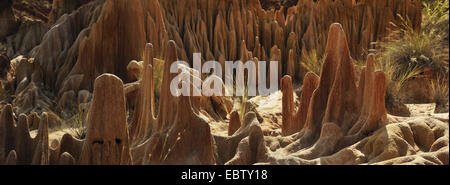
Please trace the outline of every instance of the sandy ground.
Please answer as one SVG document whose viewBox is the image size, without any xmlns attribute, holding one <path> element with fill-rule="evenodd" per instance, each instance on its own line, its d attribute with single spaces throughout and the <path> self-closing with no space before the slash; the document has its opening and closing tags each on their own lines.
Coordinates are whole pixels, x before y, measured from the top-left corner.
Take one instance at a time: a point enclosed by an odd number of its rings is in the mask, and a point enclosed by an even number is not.
<svg viewBox="0 0 450 185">
<path fill-rule="evenodd" d="M 436 104 L 435 103 L 432 103 L 428 104 L 406 104 L 411 113 L 411 117 L 424 116 L 431 115 L 429 114 L 434 114 Z"/>
</svg>

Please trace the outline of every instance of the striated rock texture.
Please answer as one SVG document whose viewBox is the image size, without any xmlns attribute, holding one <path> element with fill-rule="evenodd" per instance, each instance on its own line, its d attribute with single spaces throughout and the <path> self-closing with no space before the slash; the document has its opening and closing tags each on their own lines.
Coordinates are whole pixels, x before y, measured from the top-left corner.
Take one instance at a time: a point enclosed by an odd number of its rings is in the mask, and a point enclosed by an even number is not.
<svg viewBox="0 0 450 185">
<path fill-rule="evenodd" d="M 448 114 L 407 118 L 388 116 L 385 103 L 386 79 L 384 72 L 375 71 L 376 59 L 365 51 L 371 48 L 371 42 L 379 40 L 388 34 L 390 22 L 399 23 L 402 17 L 407 17 L 413 27 L 419 29 L 421 17 L 421 2 L 417 0 L 408 1 L 396 0 L 348 0 L 292 1 L 226 0 L 86 0 L 80 1 L 54 0 L 48 23 L 21 24 L 18 32 L 7 37 L 7 58 L 15 58 L 1 68 L 14 77 L 6 81 L 17 96 L 2 108 L 0 115 L 0 164 L 40 164 L 81 165 L 100 164 L 104 165 L 183 164 L 203 165 L 208 164 L 242 165 L 255 164 L 448 164 Z M 229 97 L 205 96 L 172 96 L 169 85 L 177 75 L 187 76 L 194 80 L 207 83 L 215 81 L 225 90 L 224 84 L 217 75 L 200 80 L 195 69 L 191 68 L 195 51 L 202 54 L 202 61 L 218 60 L 223 67 L 225 61 L 279 61 L 277 75 L 280 79 L 281 97 L 277 107 L 274 103 L 264 106 L 281 108 L 273 115 L 262 115 L 248 102 L 240 102 L 245 106 L 240 111 Z M 64 119 L 70 118 L 78 111 L 87 111 L 85 138 L 76 138 L 68 133 L 50 142 L 49 125 L 57 124 L 58 119 L 54 112 Z M 303 71 L 299 64 L 303 53 L 313 50 L 326 57 L 320 75 Z M 366 66 L 357 79 L 352 61 L 366 57 Z M 179 84 L 191 88 L 190 93 L 202 91 L 193 81 Z M 170 66 L 180 59 L 189 65 L 177 64 L 178 74 L 170 73 Z M 301 93 L 297 94 L 292 85 L 302 81 Z M 36 137 L 31 137 L 30 128 L 37 131 Z M 267 125 L 267 119 L 272 119 L 273 125 Z M 277 5 L 285 5 L 278 10 Z"/>
<path fill-rule="evenodd" d="M 177 60 L 177 47 L 174 41 L 167 43 L 160 100 L 155 112 L 153 77 L 154 49 L 150 43 L 145 46 L 142 76 L 139 81 L 124 85 L 116 75 L 104 74 L 95 79 L 93 98 L 89 113 L 86 138 L 82 140 L 76 139 L 69 134 L 65 134 L 60 141 L 53 141 L 49 145 L 48 132 L 49 115 L 45 112 L 39 117 L 35 114 L 28 116 L 21 114 L 16 122 L 11 105 L 7 105 L 1 112 L 0 127 L 0 159 L 1 164 L 60 164 L 64 165 L 81 164 L 218 164 L 232 165 L 253 164 L 441 164 L 448 164 L 448 115 L 406 118 L 387 117 L 384 101 L 386 80 L 383 72 L 373 70 L 376 62 L 373 55 L 368 56 L 367 65 L 363 70 L 357 85 L 355 75 L 344 32 L 340 24 L 332 24 L 330 28 L 326 59 L 320 77 L 312 73 L 308 73 L 305 78 L 298 108 L 293 103 L 294 99 L 291 78 L 286 75 L 282 80 L 282 136 L 265 136 L 261 128 L 261 123 L 254 112 L 250 111 L 241 118 L 236 110 L 230 113 L 228 131 L 226 135 L 212 132 L 211 126 L 217 124 L 208 111 L 207 97 L 172 96 L 169 91 L 169 83 L 177 74 L 169 73 L 170 65 Z M 40 119 L 37 135 L 34 139 L 30 137 L 29 124 L 33 119 Z M 194 77 L 196 71 L 181 64 L 178 73 Z M 126 98 L 135 96 L 132 108 L 127 109 Z M 127 121 L 128 110 L 133 110 L 131 120 Z M 192 84 L 183 83 L 195 91 L 199 90 Z"/>
<path fill-rule="evenodd" d="M 93 0 L 54 0 L 53 3 L 51 11 L 49 15 L 49 19 L 48 23 L 51 25 L 57 21 L 61 16 L 65 14 L 69 14 L 73 11 L 79 8 L 80 6 L 89 2 Z"/>
<path fill-rule="evenodd" d="M 13 164 L 12 163 L 20 165 L 28 164 L 39 165 L 43 165 L 50 164 L 49 158 L 50 156 L 50 151 L 48 137 L 48 116 L 45 112 L 38 119 L 40 120 L 37 134 L 34 138 L 30 136 L 29 122 L 30 118 L 23 114 L 20 115 L 17 122 L 16 122 L 13 114 L 11 105 L 7 105 L 2 109 L 0 117 L 0 163 L 3 164 Z"/>
<path fill-rule="evenodd" d="M 326 57 L 320 77 L 314 75 L 310 73 L 306 75 L 299 108 L 295 111 L 291 79 L 288 75 L 282 79 L 283 103 L 283 124 L 282 131 L 283 135 L 290 135 L 285 138 L 273 138 L 272 145 L 288 141 L 285 147 L 278 148 L 269 146 L 274 152 L 269 154 L 268 163 L 273 164 L 360 164 L 364 163 L 405 164 L 448 164 L 448 145 L 446 141 L 448 132 L 448 124 L 438 120 L 428 119 L 429 120 L 418 119 L 407 123 L 389 124 L 385 107 L 386 78 L 383 72 L 374 70 L 375 62 L 373 54 L 367 57 L 367 65 L 362 71 L 359 84 L 356 84 L 354 71 L 345 34 L 340 24 L 331 24 L 329 33 L 326 51 Z M 304 104 L 309 104 L 308 108 L 304 109 Z"/>
<path fill-rule="evenodd" d="M 387 123 L 387 117 L 384 103 L 386 88 L 386 78 L 383 72 L 378 71 L 374 71 L 375 63 L 373 55 L 369 55 L 367 61 L 367 65 L 361 74 L 360 82 L 357 86 L 355 72 L 353 66 L 353 60 L 350 55 L 345 34 L 340 24 L 332 24 L 330 27 L 326 51 L 326 57 L 320 77 L 308 73 L 305 78 L 301 99 L 301 103 L 298 111 L 294 111 L 292 96 L 292 86 L 289 76 L 282 78 L 283 88 L 283 120 L 284 118 L 282 130 L 284 135 L 289 135 L 293 133 L 298 133 L 293 137 L 297 138 L 294 142 L 278 152 L 291 151 L 298 151 L 291 155 L 302 159 L 309 160 L 323 156 L 329 155 L 343 148 L 355 143 Z M 278 159 L 273 162 L 283 161 L 283 159 Z"/>
<path fill-rule="evenodd" d="M 300 61 L 303 52 L 315 50 L 320 54 L 324 54 L 326 34 L 331 23 L 339 21 L 347 31 L 346 35 L 349 39 L 350 55 L 359 59 L 366 55 L 365 51 L 371 47 L 370 43 L 383 38 L 388 32 L 389 22 L 398 23 L 401 19 L 395 15 L 409 18 L 411 26 L 419 28 L 421 12 L 420 1 L 377 1 L 373 0 L 353 1 L 345 0 L 301 1 L 297 3 L 276 1 L 266 1 L 287 4 L 283 9 L 264 10 L 259 0 L 240 1 L 236 0 L 183 0 L 179 1 L 137 0 L 54 0 L 48 23 L 44 23 L 40 20 L 26 21 L 21 22 L 18 31 L 5 39 L 8 57 L 13 58 L 22 55 L 26 58 L 33 59 L 39 69 L 28 72 L 26 80 L 16 76 L 16 94 L 22 92 L 17 102 L 10 102 L 19 108 L 17 113 L 41 112 L 50 111 L 57 112 L 62 118 L 69 118 L 78 112 L 77 107 L 70 104 L 79 98 L 80 92 L 86 90 L 92 92 L 95 79 L 104 72 L 116 75 L 126 83 L 137 81 L 139 65 L 129 65 L 131 60 L 142 61 L 145 43 L 153 43 L 154 58 L 163 59 L 166 55 L 166 45 L 170 39 L 176 43 L 177 58 L 192 64 L 192 53 L 199 51 L 202 55 L 202 61 L 217 60 L 224 66 L 225 60 L 236 61 L 279 61 L 278 78 L 286 74 L 291 76 L 293 82 L 302 82 L 306 71 L 301 68 Z M 56 109 L 50 110 L 54 106 L 45 97 L 44 103 L 35 103 L 30 94 L 37 94 L 47 97 L 58 105 Z M 218 110 L 216 115 L 209 110 L 212 117 L 226 117 L 226 111 Z M 42 105 L 40 109 L 35 110 L 30 106 Z M 217 98 L 213 98 L 212 104 L 220 103 Z M 27 85 L 32 75 L 33 86 Z M 134 74 L 129 75 L 129 70 L 135 70 Z M 82 105 L 87 108 L 87 104 Z"/>
<path fill-rule="evenodd" d="M 42 23 L 43 22 L 32 20 L 22 20 L 18 25 L 17 31 L 13 34 L 6 37 L 5 40 L 7 48 L 7 54 L 12 58 L 22 55 L 28 56 L 33 48 L 40 44 L 45 33 L 49 30 L 47 26 Z"/>
<path fill-rule="evenodd" d="M 177 54 L 175 42 L 170 41 L 166 48 L 166 53 L 161 91 L 161 95 L 159 102 L 158 114 L 156 116 L 154 110 L 153 71 L 152 67 L 153 61 L 153 45 L 147 45 L 144 59 L 144 67 L 142 80 L 140 84 L 137 104 L 130 127 L 130 136 L 133 142 L 132 153 L 135 164 L 216 164 L 213 138 L 211 134 L 209 123 L 209 118 L 200 111 L 200 106 L 196 103 L 195 97 L 184 96 L 174 97 L 170 92 L 170 83 L 175 76 L 169 72 L 171 64 L 177 61 Z M 181 72 L 191 76 L 191 71 L 184 70 Z M 183 85 L 194 86 L 183 82 Z M 194 91 L 199 89 L 193 88 Z"/>
<path fill-rule="evenodd" d="M 15 93 L 16 97 L 11 103 L 16 109 L 13 111 L 18 115 L 23 113 L 26 114 L 33 112 L 41 113 L 50 111 L 54 105 L 52 101 L 48 96 L 47 92 L 40 88 L 44 82 L 41 81 L 43 73 L 39 65 L 35 60 L 26 58 L 20 55 L 11 61 L 13 70 L 13 76 L 14 78 L 9 80 L 10 86 L 15 87 Z"/>
<path fill-rule="evenodd" d="M 279 60 L 279 77 L 288 73 L 296 81 L 303 81 L 304 72 L 300 66 L 302 51 L 316 50 L 320 54 L 324 53 L 328 27 L 331 23 L 338 22 L 347 30 L 346 34 L 349 39 L 350 55 L 356 58 L 364 58 L 371 46 L 370 43 L 381 39 L 387 35 L 390 22 L 397 23 L 401 20 L 397 15 L 408 17 L 412 26 L 418 29 L 420 24 L 421 10 L 421 1 L 383 0 L 370 0 L 354 1 L 348 0 L 300 1 L 295 5 L 291 2 L 282 2 L 292 7 L 278 10 L 263 10 L 259 0 L 240 1 L 236 0 L 193 0 L 169 1 L 115 0 L 75 1 L 59 0 L 54 2 L 49 24 L 50 30 L 42 37 L 39 31 L 33 31 L 30 35 L 31 40 L 41 41 L 39 46 L 34 47 L 35 43 L 26 44 L 24 48 L 12 47 L 9 57 L 28 54 L 40 64 L 44 72 L 43 81 L 46 89 L 51 89 L 57 98 L 56 103 L 66 91 L 93 90 L 94 79 L 104 73 L 115 74 L 127 84 L 136 78 L 128 76 L 127 67 L 130 60 L 142 60 L 145 43 L 153 43 L 156 58 L 162 59 L 165 55 L 165 46 L 169 40 L 174 40 L 177 46 L 177 57 L 182 60 L 192 62 L 192 52 L 202 52 L 202 61 L 219 60 L 222 64 L 225 60 L 236 61 L 260 60 L 264 61 Z M 75 75 L 83 75 L 80 85 L 74 87 L 64 84 L 72 79 Z M 15 45 L 22 42 L 12 42 L 7 45 Z M 35 48 L 29 52 L 31 45 Z"/>
<path fill-rule="evenodd" d="M 0 31 L 0 40 L 1 40 L 6 36 L 7 36 L 12 33 L 17 26 L 16 19 L 15 21 L 14 15 L 12 9 L 12 0 L 3 0 L 0 4 L 0 26 L 1 24 Z"/>
<path fill-rule="evenodd" d="M 82 150 L 80 155 L 79 164 L 86 165 L 108 165 L 131 164 L 131 158 L 129 146 L 129 137 L 127 128 L 125 98 L 125 94 L 122 80 L 113 75 L 107 74 L 103 74 L 96 79 L 94 87 L 93 99 L 91 107 L 89 111 L 89 117 L 87 123 L 87 129 L 86 139 L 83 144 Z"/>
</svg>

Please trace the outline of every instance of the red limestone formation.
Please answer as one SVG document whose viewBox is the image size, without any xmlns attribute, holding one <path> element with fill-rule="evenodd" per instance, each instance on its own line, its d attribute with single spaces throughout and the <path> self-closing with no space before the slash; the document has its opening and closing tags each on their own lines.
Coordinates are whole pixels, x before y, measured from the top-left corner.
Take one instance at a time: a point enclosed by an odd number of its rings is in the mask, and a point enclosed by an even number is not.
<svg viewBox="0 0 450 185">
<path fill-rule="evenodd" d="M 291 135 L 287 139 L 293 142 L 271 154 L 268 161 L 272 164 L 349 164 L 374 163 L 400 156 L 402 149 L 392 145 L 392 150 L 400 152 L 395 155 L 383 157 L 381 153 L 376 154 L 380 160 L 371 159 L 374 151 L 367 150 L 363 147 L 370 147 L 364 142 L 383 138 L 390 133 L 389 129 L 396 129 L 402 125 L 385 125 L 388 123 L 385 105 L 386 79 L 385 74 L 380 71 L 375 71 L 375 60 L 373 55 L 367 56 L 367 65 L 361 74 L 360 81 L 357 85 L 351 57 L 348 49 L 346 36 L 340 24 L 333 24 L 330 28 L 327 45 L 326 56 L 317 88 L 313 88 L 305 82 L 299 110 L 303 110 L 301 106 L 304 102 L 309 103 L 305 124 L 300 130 L 294 126 L 302 124 L 301 120 L 296 120 L 294 109 L 291 79 L 288 75 L 282 79 L 283 101 L 283 135 Z M 436 161 L 417 159 L 416 163 L 423 163 L 444 164 L 448 163 L 448 157 L 443 157 L 441 153 L 425 155 L 437 155 L 442 157 Z M 406 140 L 414 147 L 425 140 L 420 138 L 414 142 L 402 136 L 396 135 L 397 140 Z M 428 147 L 442 141 L 435 138 L 429 140 Z M 438 151 L 443 152 L 447 146 L 439 144 L 439 147 L 429 152 Z M 447 130 L 449 126 L 444 126 L 438 121 L 434 121 L 439 125 L 439 129 Z M 397 159 L 391 163 L 398 163 L 407 162 L 407 160 Z M 309 102 L 302 99 L 312 92 Z M 366 159 L 362 156 L 356 156 L 358 151 L 370 158 Z M 447 137 L 445 131 L 437 137 Z M 413 137 L 420 137 L 418 133 L 412 133 Z M 310 73 L 304 80 L 313 78 Z M 374 148 L 381 149 L 377 146 L 369 146 Z M 415 161 L 416 156 L 411 156 Z M 415 154 L 417 149 L 413 150 Z"/>
<path fill-rule="evenodd" d="M 309 73 L 305 79 L 304 86 L 302 93 L 301 105 L 297 114 L 293 114 L 292 84 L 289 77 L 282 78 L 283 88 L 283 109 L 283 116 L 285 116 L 283 124 L 283 131 L 284 135 L 289 135 L 293 133 L 298 133 L 295 137 L 299 138 L 295 142 L 287 147 L 288 150 L 300 151 L 294 154 L 297 157 L 308 160 L 331 154 L 343 148 L 355 143 L 367 135 L 384 125 L 386 121 L 386 112 L 384 104 L 384 100 L 386 85 L 385 77 L 383 72 L 374 72 L 374 60 L 372 55 L 368 56 L 367 66 L 362 74 L 361 83 L 357 87 L 355 73 L 353 67 L 353 60 L 350 55 L 344 30 L 340 24 L 331 24 L 329 32 L 326 53 L 326 58 L 322 68 L 321 76 L 318 80 L 318 86 L 314 86 L 317 77 Z M 305 114 L 299 111 L 306 111 L 302 106 L 304 104 L 310 104 Z M 303 128 L 296 128 L 292 125 L 303 125 Z M 305 119 L 304 123 L 300 119 L 301 118 Z"/>
<path fill-rule="evenodd" d="M 126 114 L 125 97 L 123 83 L 118 77 L 108 74 L 103 74 L 96 79 L 94 87 L 93 99 L 88 118 L 86 139 L 84 142 L 80 156 L 79 164 L 86 165 L 91 164 L 108 165 L 131 164 L 131 156 L 129 146 L 129 136 L 127 126 Z"/>
<path fill-rule="evenodd" d="M 152 66 L 153 62 L 153 47 L 147 44 L 145 55 L 143 77 L 139 90 L 136 108 L 133 116 L 133 120 L 130 126 L 133 144 L 132 151 L 134 164 L 215 164 L 214 151 L 214 141 L 208 124 L 209 120 L 201 111 L 200 113 L 198 107 L 194 107 L 193 98 L 183 96 L 177 97 L 171 96 L 169 84 L 176 75 L 169 72 L 171 64 L 177 61 L 177 55 L 175 42 L 170 41 L 166 49 L 166 53 L 161 91 L 161 96 L 159 102 L 158 115 L 154 114 L 153 89 L 153 70 Z M 192 84 L 185 84 L 190 86 Z"/>
<path fill-rule="evenodd" d="M 386 90 L 386 75 L 381 71 L 376 71 L 376 57 L 366 52 L 373 47 L 372 42 L 381 40 L 389 34 L 390 23 L 399 24 L 404 17 L 414 29 L 420 29 L 422 5 L 420 0 L 346 0 L 294 1 L 261 0 L 84 0 L 78 1 L 54 0 L 48 23 L 22 24 L 15 33 L 7 28 L 0 28 L 0 44 L 7 43 L 5 60 L 14 60 L 2 62 L 2 85 L 4 80 L 9 90 L 0 105 L 0 164 L 71 165 L 136 165 L 185 164 L 189 165 L 314 164 L 448 164 L 448 113 L 402 118 L 387 114 L 385 102 Z M 217 96 L 173 96 L 169 85 L 177 75 L 189 76 L 192 81 L 179 84 L 190 88 L 190 93 L 204 92 L 192 80 L 207 83 L 217 80 L 224 91 L 226 87 L 221 77 L 212 75 L 206 79 L 193 66 L 193 53 L 201 52 L 201 63 L 218 60 L 224 70 L 225 61 L 278 61 L 277 77 L 280 81 L 280 91 L 265 97 L 258 96 L 239 99 L 235 97 Z M 303 56 L 309 52 L 317 52 L 318 56 L 325 56 L 320 75 L 306 71 L 301 65 Z M 53 125 L 73 127 L 77 119 L 86 130 L 78 136 L 65 128 L 53 129 Z M 366 58 L 366 65 L 357 77 L 354 66 L 354 59 Z M 178 64 L 178 73 L 170 73 L 171 65 L 180 60 L 186 61 L 188 65 Z M 11 21 L 8 10 L 0 8 L 0 20 L 5 16 Z M 297 90 L 297 85 L 301 85 L 301 91 Z"/>
<path fill-rule="evenodd" d="M 4 162 L 5 164 L 9 164 L 13 162 L 16 164 L 23 164 L 45 165 L 50 164 L 49 160 L 50 154 L 49 155 L 48 126 L 48 118 L 47 113 L 43 113 L 40 118 L 39 128 L 37 134 L 34 138 L 30 136 L 29 123 L 29 119 L 25 114 L 21 114 L 17 122 L 15 121 L 11 105 L 6 105 L 1 112 L 0 123 L 0 162 Z"/>
<path fill-rule="evenodd" d="M 258 0 L 241 1 L 235 0 L 229 1 L 221 0 L 207 1 L 203 0 L 187 1 L 128 0 L 106 1 L 98 0 L 87 3 L 74 4 L 62 0 L 54 2 L 56 8 L 52 12 L 64 12 L 81 5 L 81 7 L 69 14 L 61 16 L 43 38 L 41 44 L 32 50 L 31 54 L 41 65 L 45 74 L 43 81 L 46 86 L 54 88 L 58 96 L 69 90 L 92 90 L 95 78 L 104 73 L 115 74 L 127 83 L 136 79 L 127 75 L 127 66 L 130 60 L 141 60 L 145 43 L 153 43 L 155 58 L 164 58 L 165 46 L 169 40 L 174 40 L 177 46 L 177 57 L 182 60 L 192 62 L 192 52 L 202 52 L 202 61 L 214 60 L 229 61 L 257 59 L 262 61 L 279 60 L 279 76 L 286 74 L 292 75 L 294 81 L 301 80 L 305 72 L 299 67 L 302 51 L 317 50 L 320 55 L 324 52 L 328 27 L 332 22 L 340 22 L 347 31 L 352 56 L 361 58 L 367 55 L 364 51 L 371 47 L 370 43 L 381 39 L 387 35 L 389 22 L 399 23 L 401 19 L 397 14 L 410 19 L 412 27 L 419 28 L 421 3 L 415 0 L 406 2 L 400 0 L 390 1 L 365 0 L 352 3 L 348 1 L 299 1 L 297 5 L 289 8 L 284 16 L 284 10 L 263 10 Z M 63 89 L 64 83 L 74 75 L 84 75 L 80 88 Z M 380 16 L 387 11 L 391 16 Z M 55 51 L 62 55 L 54 55 Z M 62 39 L 66 42 L 57 42 Z"/>
</svg>

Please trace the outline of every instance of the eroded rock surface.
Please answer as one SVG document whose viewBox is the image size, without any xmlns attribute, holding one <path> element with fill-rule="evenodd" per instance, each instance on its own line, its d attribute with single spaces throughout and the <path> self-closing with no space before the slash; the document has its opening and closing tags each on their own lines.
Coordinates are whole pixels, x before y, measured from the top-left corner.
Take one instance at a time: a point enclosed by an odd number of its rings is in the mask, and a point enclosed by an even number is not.
<svg viewBox="0 0 450 185">
<path fill-rule="evenodd" d="M 15 96 L 3 102 L 0 118 L 0 164 L 120 164 L 124 165 L 161 164 L 223 164 L 228 165 L 273 164 L 448 164 L 448 113 L 407 117 L 397 117 L 388 114 L 385 106 L 386 78 L 383 72 L 375 70 L 376 61 L 374 55 L 363 52 L 372 47 L 370 43 L 384 38 L 388 33 L 390 22 L 398 23 L 402 20 L 397 16 L 408 17 L 414 29 L 418 29 L 421 21 L 421 1 L 408 1 L 369 0 L 353 1 L 343 0 L 295 1 L 221 0 L 166 1 L 150 0 L 87 0 L 79 1 L 55 0 L 48 22 L 37 21 L 19 24 L 18 31 L 5 33 L 7 46 L 7 62 L 0 61 L 2 73 L 12 75 L 5 80 Z M 225 60 L 258 61 L 280 61 L 275 75 L 280 78 L 281 91 L 267 97 L 257 96 L 241 104 L 245 108 L 236 107 L 235 99 L 222 96 L 173 96 L 170 91 L 170 84 L 177 74 L 207 83 L 219 79 L 219 85 L 225 89 L 223 82 L 216 76 L 207 79 L 201 78 L 193 67 L 193 52 L 201 52 L 201 61 L 218 60 L 223 67 Z M 80 112 L 87 112 L 85 138 L 66 133 L 50 142 L 49 127 L 62 124 L 60 118 L 72 119 Z M 308 73 L 299 66 L 302 54 L 313 50 L 326 56 L 321 74 Z M 353 66 L 354 59 L 366 58 L 366 65 L 358 79 Z M 169 73 L 170 66 L 178 60 L 186 61 L 188 65 L 178 64 L 178 73 Z M 181 82 L 195 92 L 200 92 L 200 88 L 191 82 Z M 0 8 L 0 17 L 5 16 L 11 21 L 8 10 Z M 293 84 L 302 82 L 302 92 L 298 94 Z M 3 43 L 2 31 L 8 29 L 1 27 L 0 39 Z M 156 61 L 161 62 L 163 67 L 159 68 Z"/>
</svg>

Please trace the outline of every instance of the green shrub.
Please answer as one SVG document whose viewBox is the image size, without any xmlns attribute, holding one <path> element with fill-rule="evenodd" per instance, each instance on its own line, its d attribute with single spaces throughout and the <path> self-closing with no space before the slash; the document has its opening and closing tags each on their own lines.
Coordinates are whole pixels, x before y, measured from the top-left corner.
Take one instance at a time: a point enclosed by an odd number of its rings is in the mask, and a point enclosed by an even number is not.
<svg viewBox="0 0 450 185">
<path fill-rule="evenodd" d="M 401 17 L 403 21 L 400 25 L 392 25 L 395 27 L 385 41 L 377 43 L 380 62 L 376 68 L 385 72 L 387 77 L 387 99 L 395 98 L 399 90 L 406 81 L 418 75 L 422 74 L 424 68 L 431 68 L 434 74 L 433 81 L 440 79 L 448 79 L 448 30 L 449 0 L 438 0 L 440 1 L 424 2 L 422 26 L 420 31 L 415 30 L 408 24 L 408 20 Z M 436 86 L 441 83 L 434 82 L 437 90 L 442 89 Z"/>
</svg>

